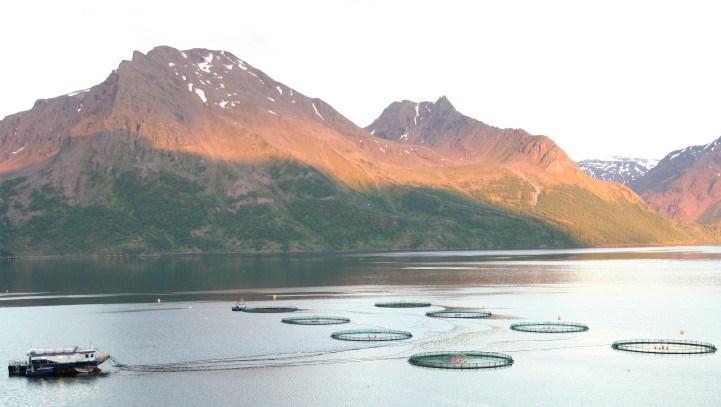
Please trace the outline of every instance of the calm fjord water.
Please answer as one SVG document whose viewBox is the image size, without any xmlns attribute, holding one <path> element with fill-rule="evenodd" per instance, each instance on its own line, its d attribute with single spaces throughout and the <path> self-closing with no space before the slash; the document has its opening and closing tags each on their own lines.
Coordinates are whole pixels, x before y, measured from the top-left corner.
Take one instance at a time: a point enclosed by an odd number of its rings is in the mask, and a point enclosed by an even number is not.
<svg viewBox="0 0 721 407">
<path fill-rule="evenodd" d="M 121 372 L 106 362 L 101 376 L 35 380 L 0 376 L 0 405 L 332 405 L 454 405 L 655 406 L 660 405 L 715 406 L 721 398 L 721 361 L 718 355 L 691 357 L 641 355 L 612 351 L 610 342 L 624 338 L 678 338 L 702 340 L 721 345 L 721 247 L 678 247 L 666 248 L 402 253 L 362 255 L 173 257 L 144 259 L 24 260 L 0 263 L 0 298 L 0 360 L 19 358 L 31 346 L 93 344 L 127 364 L 163 363 L 263 355 L 256 361 L 240 363 L 237 370 L 155 373 Z M 410 366 L 405 360 L 413 353 L 435 350 L 481 350 L 507 352 L 516 359 L 511 368 L 483 371 L 445 371 Z M 294 305 L 302 309 L 297 315 L 320 314 L 350 317 L 351 324 L 332 326 L 296 326 L 279 323 L 281 318 L 292 314 L 260 314 L 232 313 L 229 307 L 241 296 L 250 304 Z M 331 340 L 332 331 L 363 327 L 405 329 L 414 334 L 412 340 L 380 346 Z M 520 320 L 551 320 L 584 322 L 592 328 L 586 333 L 560 335 L 511 332 L 507 326 Z M 424 312 L 444 307 L 485 307 L 497 316 L 488 320 L 432 319 Z M 423 299 L 435 304 L 426 309 L 380 309 L 373 302 L 392 299 Z"/>
</svg>

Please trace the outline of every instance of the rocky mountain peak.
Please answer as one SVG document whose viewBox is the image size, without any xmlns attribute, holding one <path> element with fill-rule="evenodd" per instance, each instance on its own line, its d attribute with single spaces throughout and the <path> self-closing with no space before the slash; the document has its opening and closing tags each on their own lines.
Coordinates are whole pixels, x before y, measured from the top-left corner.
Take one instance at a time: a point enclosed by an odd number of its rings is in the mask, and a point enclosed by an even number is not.
<svg viewBox="0 0 721 407">
<path fill-rule="evenodd" d="M 520 129 L 505 129 L 492 126 L 458 112 L 446 96 L 442 96 L 435 102 L 414 102 L 406 100 L 391 103 L 382 113 L 366 130 L 377 137 L 402 143 L 427 146 L 442 154 L 445 160 L 491 164 L 516 162 L 523 166 L 554 168 L 554 171 L 578 171 L 575 165 L 557 145 L 547 137 L 531 135 Z"/>
<path fill-rule="evenodd" d="M 438 143 L 443 135 L 437 133 L 437 129 L 444 127 L 450 129 L 455 121 L 462 120 L 464 116 L 458 113 L 446 96 L 442 96 L 434 103 L 429 101 L 417 102 L 406 100 L 391 103 L 373 123 L 365 129 L 377 137 L 409 144 L 425 144 L 434 145 Z"/>
<path fill-rule="evenodd" d="M 451 112 L 456 112 L 455 108 L 447 97 L 444 95 L 439 97 L 435 103 L 433 103 L 432 107 L 434 111 L 441 114 Z"/>
<path fill-rule="evenodd" d="M 146 53 L 135 51 L 131 59 L 122 61 L 104 82 L 86 89 L 49 99 L 39 100 L 31 110 L 13 115 L 0 123 L 0 176 L 47 160 L 59 151 L 71 137 L 116 132 L 140 136 L 148 140 L 156 147 L 197 152 L 215 157 L 224 154 L 228 149 L 209 145 L 233 143 L 232 139 L 219 135 L 228 133 L 247 134 L 280 129 L 274 133 L 281 134 L 292 128 L 332 129 L 345 134 L 366 134 L 321 99 L 308 97 L 289 86 L 277 81 L 230 52 L 200 48 L 180 50 L 167 46 L 159 46 Z"/>
</svg>

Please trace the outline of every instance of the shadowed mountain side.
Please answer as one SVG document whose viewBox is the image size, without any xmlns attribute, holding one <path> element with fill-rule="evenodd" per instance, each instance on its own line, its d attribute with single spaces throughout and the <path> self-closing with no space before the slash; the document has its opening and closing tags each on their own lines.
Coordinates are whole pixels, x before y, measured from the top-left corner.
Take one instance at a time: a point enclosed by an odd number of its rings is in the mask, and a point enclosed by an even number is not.
<svg viewBox="0 0 721 407">
<path fill-rule="evenodd" d="M 197 155 L 152 149 L 142 137 L 114 134 L 89 137 L 65 146 L 46 170 L 34 175 L 7 180 L 0 185 L 0 215 L 4 233 L 0 239 L 5 251 L 17 254 L 88 254 L 229 251 L 280 251 L 433 248 L 512 248 L 574 246 L 577 241 L 545 222 L 480 203 L 456 193 L 429 188 L 411 187 L 392 187 L 355 190 L 313 168 L 294 161 L 277 159 L 253 165 L 208 159 Z M 82 169 L 70 186 L 64 165 L 67 160 Z M 107 152 L 102 163 L 94 161 L 96 147 Z M 74 188 L 73 200 L 63 192 L 63 188 Z"/>
</svg>

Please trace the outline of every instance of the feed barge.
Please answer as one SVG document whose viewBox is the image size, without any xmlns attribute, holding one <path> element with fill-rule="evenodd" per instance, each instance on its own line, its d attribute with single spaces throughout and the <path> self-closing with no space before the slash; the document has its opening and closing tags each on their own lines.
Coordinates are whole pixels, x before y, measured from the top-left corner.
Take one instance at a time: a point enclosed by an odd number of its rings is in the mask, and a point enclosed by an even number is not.
<svg viewBox="0 0 721 407">
<path fill-rule="evenodd" d="M 101 370 L 98 366 L 109 359 L 109 355 L 103 353 L 99 353 L 95 347 L 81 348 L 77 346 L 71 347 L 37 348 L 30 349 L 26 354 L 26 358 L 22 360 L 11 361 L 8 366 L 8 375 L 13 376 L 39 377 L 56 376 L 62 376 L 84 374 L 98 374 Z"/>
</svg>

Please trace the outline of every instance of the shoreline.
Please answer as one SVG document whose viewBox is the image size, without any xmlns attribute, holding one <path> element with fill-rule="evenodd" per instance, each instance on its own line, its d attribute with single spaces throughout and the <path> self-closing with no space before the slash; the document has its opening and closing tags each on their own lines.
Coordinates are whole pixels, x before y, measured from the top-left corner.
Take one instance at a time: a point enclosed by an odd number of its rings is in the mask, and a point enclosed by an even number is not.
<svg viewBox="0 0 721 407">
<path fill-rule="evenodd" d="M 68 255 L 30 255 L 0 256 L 0 263 L 21 260 L 68 260 L 72 259 L 79 260 L 102 259 L 148 259 L 170 257 L 196 257 L 213 256 L 232 257 L 236 256 L 241 257 L 245 256 L 252 257 L 313 256 L 368 255 L 387 253 L 447 252 L 492 251 L 567 250 L 613 249 L 634 248 L 667 247 L 684 247 L 721 246 L 721 242 L 696 242 L 692 243 L 656 243 L 624 245 L 626 244 L 597 246 L 568 246 L 546 247 L 508 248 L 461 248 L 427 249 L 421 248 L 407 249 L 371 250 L 373 249 L 334 251 L 248 251 L 226 252 L 178 252 L 143 254 L 90 254 Z"/>
</svg>

